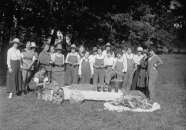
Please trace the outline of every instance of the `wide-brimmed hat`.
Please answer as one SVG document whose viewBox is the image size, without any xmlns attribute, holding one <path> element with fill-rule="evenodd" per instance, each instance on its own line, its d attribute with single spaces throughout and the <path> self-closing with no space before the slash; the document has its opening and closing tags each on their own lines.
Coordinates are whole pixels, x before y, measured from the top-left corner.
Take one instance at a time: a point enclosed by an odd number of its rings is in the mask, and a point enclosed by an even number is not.
<svg viewBox="0 0 186 130">
<path fill-rule="evenodd" d="M 108 41 L 105 45 L 105 47 L 111 47 L 111 45 Z"/>
<path fill-rule="evenodd" d="M 31 42 L 30 45 L 31 48 L 37 48 L 37 46 L 35 42 Z"/>
<path fill-rule="evenodd" d="M 61 44 L 58 44 L 55 48 L 55 50 L 61 50 L 62 52 L 63 49 Z"/>
<path fill-rule="evenodd" d="M 143 48 L 141 47 L 137 47 L 137 51 L 139 52 L 143 52 Z"/>
<path fill-rule="evenodd" d="M 72 48 L 76 49 L 76 45 L 74 44 L 72 44 L 71 47 Z"/>
<path fill-rule="evenodd" d="M 22 43 L 21 43 L 19 38 L 14 38 L 11 42 L 10 40 L 10 44 L 14 44 L 15 43 L 19 45 L 22 45 Z"/>
</svg>

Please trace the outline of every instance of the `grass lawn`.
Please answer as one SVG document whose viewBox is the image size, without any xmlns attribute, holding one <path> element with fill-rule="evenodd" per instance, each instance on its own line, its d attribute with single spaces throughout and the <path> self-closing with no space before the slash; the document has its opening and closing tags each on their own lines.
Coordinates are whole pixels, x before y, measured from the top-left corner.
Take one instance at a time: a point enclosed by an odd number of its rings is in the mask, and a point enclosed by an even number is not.
<svg viewBox="0 0 186 130">
<path fill-rule="evenodd" d="M 31 93 L 24 97 L 16 97 L 10 100 L 8 99 L 4 89 L 0 89 L 0 129 L 5 130 L 186 130 L 186 59 L 186 55 L 163 55 L 162 57 L 164 64 L 160 69 L 160 74 L 156 91 L 157 100 L 161 105 L 161 110 L 151 113 L 143 113 L 125 112 L 119 113 L 115 112 L 111 112 L 103 110 L 103 103 L 99 102 L 87 101 L 82 104 L 71 104 L 67 102 L 61 105 L 51 104 L 52 103 L 36 100 L 35 96 Z"/>
</svg>

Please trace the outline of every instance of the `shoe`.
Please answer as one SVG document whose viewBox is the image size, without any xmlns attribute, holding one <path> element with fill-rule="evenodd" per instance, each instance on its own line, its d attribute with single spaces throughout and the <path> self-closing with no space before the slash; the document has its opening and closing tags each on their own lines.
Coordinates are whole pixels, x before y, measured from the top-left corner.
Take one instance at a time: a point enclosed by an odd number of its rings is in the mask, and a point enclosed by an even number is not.
<svg viewBox="0 0 186 130">
<path fill-rule="evenodd" d="M 9 93 L 8 99 L 9 98 L 10 100 L 13 96 L 13 93 Z"/>
</svg>

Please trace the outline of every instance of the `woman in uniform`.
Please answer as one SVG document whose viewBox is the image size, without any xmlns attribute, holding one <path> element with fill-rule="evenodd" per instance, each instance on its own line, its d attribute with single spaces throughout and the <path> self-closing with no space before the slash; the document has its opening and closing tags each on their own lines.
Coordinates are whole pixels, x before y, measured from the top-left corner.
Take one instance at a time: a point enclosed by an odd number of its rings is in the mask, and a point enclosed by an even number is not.
<svg viewBox="0 0 186 130">
<path fill-rule="evenodd" d="M 73 84 L 77 84 L 78 82 L 78 69 L 80 61 L 80 57 L 78 53 L 76 51 L 76 46 L 77 45 L 73 44 L 71 46 L 71 52 L 67 54 L 66 61 L 65 59 L 66 67 L 66 81 L 67 85 L 69 85 L 73 83 Z"/>
<path fill-rule="evenodd" d="M 47 74 L 48 78 L 49 76 L 49 80 L 51 83 L 51 54 L 47 51 L 49 51 L 50 46 L 49 42 L 45 42 L 43 46 L 44 46 L 42 51 L 40 52 L 38 60 L 39 60 L 40 66 L 46 68 Z"/>
<path fill-rule="evenodd" d="M 134 61 L 134 54 L 132 53 L 132 49 L 130 48 L 128 48 L 126 53 L 127 65 L 127 71 L 125 76 L 124 87 L 128 90 L 132 89 L 131 88 L 132 80 L 135 66 Z"/>
<path fill-rule="evenodd" d="M 148 73 L 149 79 L 148 86 L 150 94 L 150 99 L 153 100 L 155 99 L 155 91 L 156 83 L 158 76 L 158 69 L 161 64 L 163 64 L 163 62 L 159 56 L 157 55 L 156 54 L 154 50 L 156 49 L 152 48 L 150 50 L 150 58 L 148 60 Z"/>
<path fill-rule="evenodd" d="M 104 78 L 105 74 L 104 65 L 104 54 L 103 56 L 101 47 L 98 47 L 97 54 L 95 57 L 94 62 L 93 60 L 94 73 L 93 80 L 93 84 L 96 85 L 101 84 L 99 85 L 104 85 Z"/>
<path fill-rule="evenodd" d="M 7 77 L 7 87 L 9 94 L 9 98 L 12 98 L 13 94 L 17 94 L 22 91 L 22 79 L 20 67 L 21 63 L 21 54 L 19 49 L 18 48 L 18 47 L 21 43 L 19 39 L 17 38 L 15 38 L 10 42 L 11 46 L 8 50 L 7 55 L 7 64 L 8 68 Z"/>
<path fill-rule="evenodd" d="M 28 84 L 31 77 L 32 71 L 32 66 L 34 63 L 36 59 L 35 55 L 31 49 L 31 43 L 29 40 L 26 44 L 26 48 L 24 50 L 21 54 L 22 60 L 22 74 L 23 86 L 23 90 L 24 94 L 26 94 L 28 90 Z"/>
<path fill-rule="evenodd" d="M 55 47 L 56 52 L 54 54 L 53 64 L 52 75 L 52 80 L 56 81 L 59 85 L 63 87 L 64 85 L 64 77 L 65 73 L 64 64 L 65 59 L 64 61 L 64 55 L 62 53 L 62 46 L 61 44 L 57 44 L 56 49 Z"/>
</svg>

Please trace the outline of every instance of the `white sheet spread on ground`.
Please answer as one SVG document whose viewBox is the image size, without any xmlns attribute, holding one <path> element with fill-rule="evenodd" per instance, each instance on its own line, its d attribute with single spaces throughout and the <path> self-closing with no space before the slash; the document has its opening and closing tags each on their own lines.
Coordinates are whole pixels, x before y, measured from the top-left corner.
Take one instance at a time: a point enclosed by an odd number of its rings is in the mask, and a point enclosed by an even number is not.
<svg viewBox="0 0 186 130">
<path fill-rule="evenodd" d="M 103 101 L 107 101 L 104 104 L 104 109 L 106 110 L 120 112 L 124 111 L 143 112 L 152 112 L 160 109 L 160 104 L 159 104 L 155 102 L 154 103 L 146 99 L 146 98 L 142 92 L 138 91 L 128 91 L 120 90 L 117 92 L 99 92 L 97 91 L 95 86 L 89 85 L 77 85 L 62 87 L 59 86 L 55 83 L 54 83 L 47 86 L 42 93 L 42 99 L 52 101 L 56 103 L 62 103 L 64 99 L 65 100 L 69 100 L 73 102 L 81 102 L 85 100 Z"/>
<path fill-rule="evenodd" d="M 121 98 L 122 98 L 123 94 L 121 91 L 117 92 L 118 93 L 114 92 L 101 92 L 86 90 L 80 90 L 76 89 L 76 90 L 66 87 L 67 88 L 63 88 L 64 92 L 64 99 L 69 100 L 73 100 L 78 102 L 79 101 L 88 100 L 103 101 L 115 101 Z"/>
</svg>

